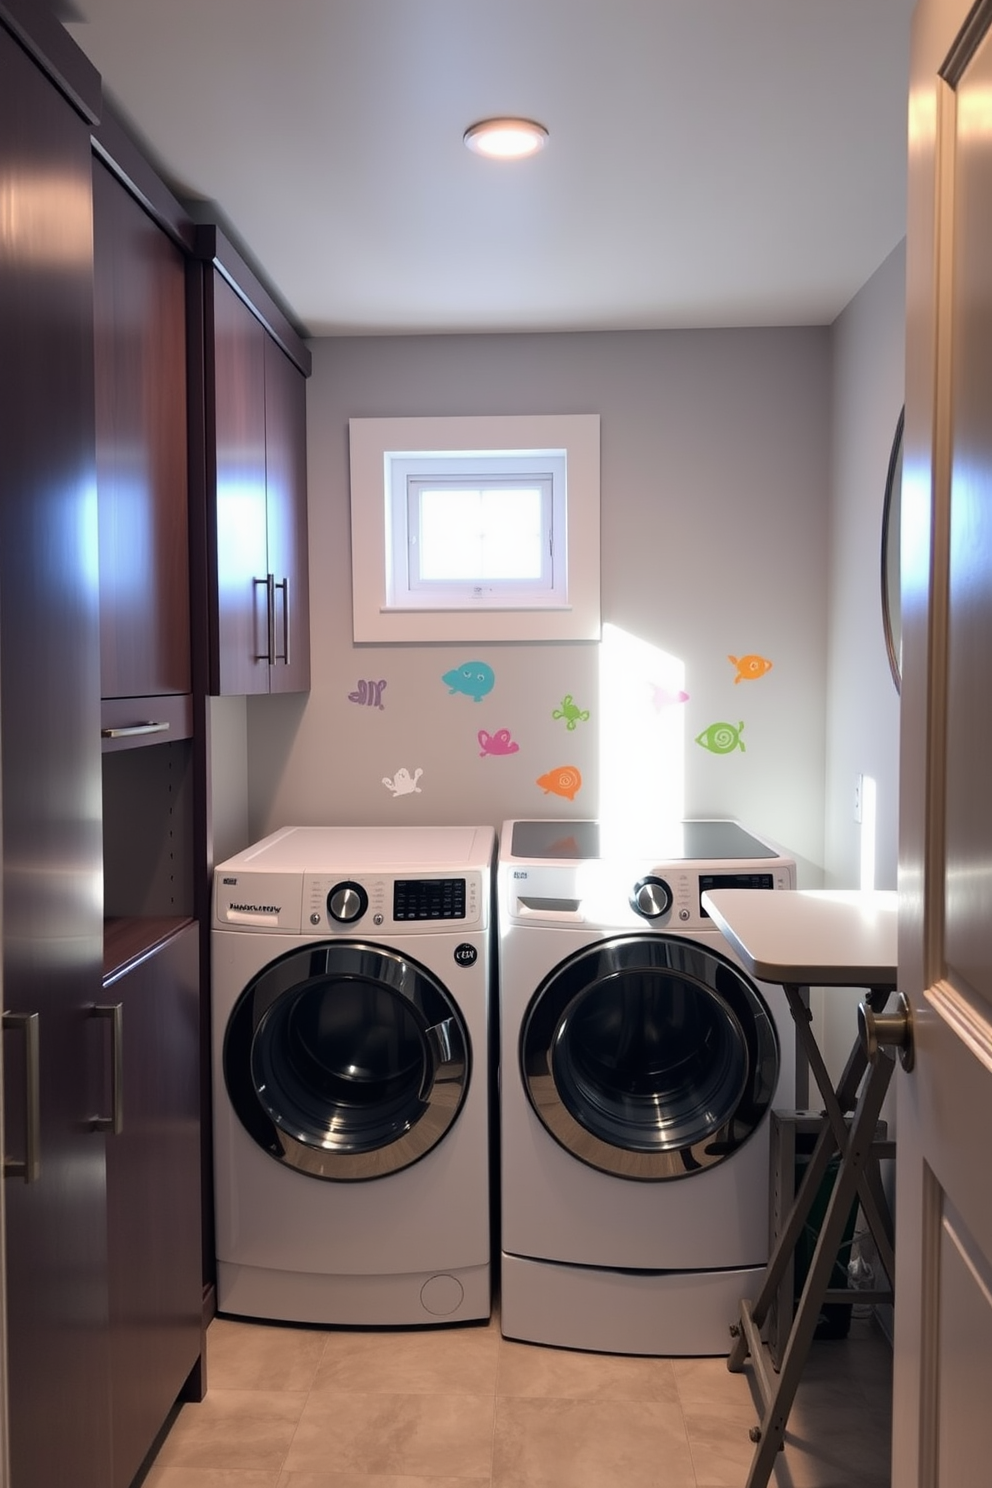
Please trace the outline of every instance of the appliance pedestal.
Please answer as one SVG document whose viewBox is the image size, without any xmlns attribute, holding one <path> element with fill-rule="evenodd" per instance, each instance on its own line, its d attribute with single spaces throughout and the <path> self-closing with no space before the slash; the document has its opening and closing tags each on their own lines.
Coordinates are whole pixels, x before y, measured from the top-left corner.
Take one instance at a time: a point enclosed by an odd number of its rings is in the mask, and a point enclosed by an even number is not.
<svg viewBox="0 0 992 1488">
<path fill-rule="evenodd" d="M 732 1342 L 730 1327 L 739 1313 L 741 1299 L 756 1297 L 764 1274 L 764 1267 L 702 1272 L 654 1272 L 590 1268 L 530 1260 L 503 1253 L 502 1262 L 501 1330 L 509 1338 L 585 1351 L 664 1356 L 728 1356 Z"/>
</svg>

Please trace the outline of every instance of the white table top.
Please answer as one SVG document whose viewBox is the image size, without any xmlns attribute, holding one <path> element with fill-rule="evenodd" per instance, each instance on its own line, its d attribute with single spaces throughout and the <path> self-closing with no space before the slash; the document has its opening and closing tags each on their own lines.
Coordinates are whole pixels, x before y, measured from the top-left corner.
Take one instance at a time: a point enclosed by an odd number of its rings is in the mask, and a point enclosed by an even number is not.
<svg viewBox="0 0 992 1488">
<path fill-rule="evenodd" d="M 897 892 L 816 890 L 759 891 L 744 889 L 717 889 L 703 893 L 702 903 L 752 976 L 774 983 L 826 986 L 895 987 L 897 978 Z"/>
</svg>

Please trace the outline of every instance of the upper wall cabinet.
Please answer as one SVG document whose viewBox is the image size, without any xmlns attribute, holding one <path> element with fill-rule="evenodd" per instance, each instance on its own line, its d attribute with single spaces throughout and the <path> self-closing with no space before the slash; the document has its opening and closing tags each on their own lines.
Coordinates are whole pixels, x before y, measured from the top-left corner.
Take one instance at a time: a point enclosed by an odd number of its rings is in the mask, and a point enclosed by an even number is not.
<svg viewBox="0 0 992 1488">
<path fill-rule="evenodd" d="M 204 253 L 203 299 L 204 461 L 207 513 L 207 564 L 211 606 L 211 691 L 236 695 L 306 691 L 309 687 L 309 600 L 306 497 L 306 379 L 310 365 L 309 354 L 250 273 L 212 227 L 198 236 L 198 250 Z"/>
<path fill-rule="evenodd" d="M 191 693 L 186 372 L 185 255 L 110 171 L 94 160 L 94 202 L 96 389 L 100 566 L 101 690 L 104 700 L 157 697 Z"/>
</svg>

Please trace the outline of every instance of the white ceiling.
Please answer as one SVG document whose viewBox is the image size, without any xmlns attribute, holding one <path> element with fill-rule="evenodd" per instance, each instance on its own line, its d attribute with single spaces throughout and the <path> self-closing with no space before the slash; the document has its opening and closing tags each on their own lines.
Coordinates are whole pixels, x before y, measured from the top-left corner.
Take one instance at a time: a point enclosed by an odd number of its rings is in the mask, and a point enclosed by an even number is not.
<svg viewBox="0 0 992 1488">
<path fill-rule="evenodd" d="M 908 40 L 913 0 L 54 0 L 71 33 L 102 74 L 106 92 L 181 197 L 209 200 L 308 335 L 616 329 L 830 323 L 904 235 Z M 551 132 L 543 154 L 518 163 L 488 161 L 464 149 L 461 135 L 479 118 L 509 112 L 536 118 Z"/>
</svg>

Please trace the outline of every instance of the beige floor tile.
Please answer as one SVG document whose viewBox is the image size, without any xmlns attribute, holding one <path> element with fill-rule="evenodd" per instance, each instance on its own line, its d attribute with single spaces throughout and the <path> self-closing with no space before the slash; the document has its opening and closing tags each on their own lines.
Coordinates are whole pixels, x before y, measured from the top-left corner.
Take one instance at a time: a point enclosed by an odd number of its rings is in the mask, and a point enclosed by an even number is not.
<svg viewBox="0 0 992 1488">
<path fill-rule="evenodd" d="M 312 1396 L 303 1413 L 283 1468 L 288 1473 L 322 1473 L 332 1466 L 340 1473 L 388 1476 L 484 1478 L 490 1474 L 495 1400 L 492 1395 L 444 1395 L 394 1394 L 348 1394 Z"/>
<path fill-rule="evenodd" d="M 722 1412 L 728 1410 L 752 1411 L 752 1397 L 749 1382 L 745 1373 L 728 1371 L 726 1358 L 678 1358 L 672 1361 L 679 1398 L 685 1410 Z"/>
<path fill-rule="evenodd" d="M 621 1400 L 677 1403 L 676 1379 L 671 1360 L 578 1352 L 501 1340 L 496 1390 L 499 1397 Z"/>
<path fill-rule="evenodd" d="M 340 1393 L 377 1394 L 436 1394 L 479 1395 L 495 1393 L 499 1335 L 489 1328 L 468 1328 L 379 1333 L 328 1333 L 323 1356 L 312 1383 L 313 1400 Z"/>
<path fill-rule="evenodd" d="M 784 1457 L 789 1476 L 783 1479 L 788 1488 L 887 1488 L 890 1481 L 890 1460 L 889 1419 L 870 1418 L 860 1409 L 840 1408 L 834 1403 L 824 1406 L 812 1406 L 797 1398 L 787 1429 Z"/>
<path fill-rule="evenodd" d="M 736 1402 L 731 1405 L 704 1407 L 684 1406 L 684 1414 L 697 1488 L 740 1488 L 745 1482 L 754 1451 L 749 1432 L 756 1422 L 756 1414 L 750 1402 Z"/>
<path fill-rule="evenodd" d="M 502 1398 L 498 1401 L 493 1468 L 493 1488 L 599 1488 L 615 1484 L 632 1488 L 695 1488 L 695 1480 L 682 1415 L 679 1407 L 656 1402 Z"/>
<path fill-rule="evenodd" d="M 359 1472 L 345 1473 L 300 1473 L 293 1472 L 281 1474 L 276 1488 L 490 1488 L 491 1479 L 488 1475 L 479 1478 L 423 1477 L 371 1475 Z"/>
<path fill-rule="evenodd" d="M 262 1324 L 217 1317 L 213 1319 L 207 1331 L 208 1388 L 304 1391 L 309 1390 L 324 1350 L 327 1334 L 319 1330 Z"/>
<path fill-rule="evenodd" d="M 143 1481 L 140 1488 L 279 1488 L 280 1474 L 276 1471 L 246 1471 L 242 1469 L 210 1469 L 179 1467 L 160 1467 L 156 1465 Z"/>
<path fill-rule="evenodd" d="M 184 1405 L 156 1458 L 156 1467 L 241 1470 L 277 1472 L 285 1465 L 285 1458 L 307 1400 L 306 1392 L 217 1390 L 210 1389 L 202 1403 Z"/>
</svg>

